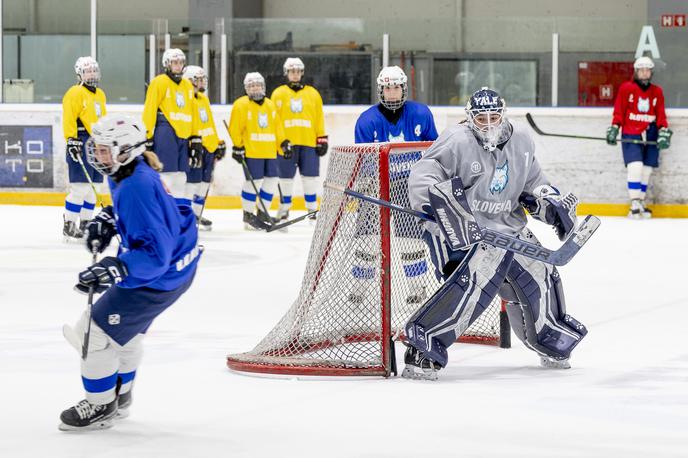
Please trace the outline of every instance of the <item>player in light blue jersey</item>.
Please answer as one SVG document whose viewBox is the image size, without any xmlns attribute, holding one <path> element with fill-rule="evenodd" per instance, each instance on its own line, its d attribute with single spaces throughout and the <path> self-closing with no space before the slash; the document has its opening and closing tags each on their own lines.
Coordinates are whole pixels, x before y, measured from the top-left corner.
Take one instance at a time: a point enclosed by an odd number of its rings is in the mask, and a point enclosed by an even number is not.
<svg viewBox="0 0 688 458">
<path fill-rule="evenodd" d="M 355 128 L 355 143 L 421 141 L 434 141 L 438 136 L 432 113 L 426 105 L 416 102 L 407 100 L 408 92 L 407 77 L 399 66 L 383 67 L 377 79 L 377 84 L 379 103 L 364 111 L 358 119 Z M 403 214 L 394 214 L 392 220 L 395 237 L 405 238 L 399 245 L 402 249 L 400 255 L 404 272 L 410 287 L 411 294 L 405 299 L 409 305 L 420 305 L 425 299 L 427 293 L 423 285 L 423 279 L 428 270 L 424 244 L 421 238 L 421 232 L 413 217 Z M 411 166 L 421 158 L 420 152 L 390 155 L 390 200 L 395 204 L 408 207 L 408 179 Z M 358 249 L 354 254 L 357 260 L 352 269 L 352 274 L 357 284 L 356 291 L 350 295 L 350 300 L 355 303 L 363 300 L 374 276 L 377 255 Z M 378 211 L 371 206 L 362 206 L 360 221 L 370 220 L 364 216 L 366 211 Z M 373 235 L 361 225 L 357 231 L 359 237 Z"/>
<path fill-rule="evenodd" d="M 146 132 L 142 123 L 122 115 L 107 115 L 94 124 L 87 148 L 87 160 L 97 171 L 108 176 L 114 205 L 103 209 L 86 227 L 88 250 L 102 252 L 116 234 L 120 239 L 118 256 L 106 256 L 80 273 L 76 289 L 85 293 L 104 293 L 93 305 L 90 314 L 85 312 L 74 328 L 65 325 L 64 334 L 68 341 L 80 351 L 88 332 L 87 354 L 81 363 L 81 375 L 87 398 L 61 413 L 61 430 L 88 430 L 111 427 L 113 418 L 126 416 L 131 402 L 131 391 L 141 358 L 143 337 L 155 318 L 175 302 L 191 286 L 202 249 L 197 243 L 196 219 L 190 205 L 177 203 L 163 185 L 160 175 L 152 166 L 160 166 L 155 154 L 145 151 Z"/>
</svg>

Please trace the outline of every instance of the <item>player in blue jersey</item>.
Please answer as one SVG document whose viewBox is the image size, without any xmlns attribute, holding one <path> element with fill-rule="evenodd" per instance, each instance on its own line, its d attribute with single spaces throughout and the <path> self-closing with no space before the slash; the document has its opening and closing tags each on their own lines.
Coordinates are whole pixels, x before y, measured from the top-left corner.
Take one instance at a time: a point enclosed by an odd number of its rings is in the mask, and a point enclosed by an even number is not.
<svg viewBox="0 0 688 458">
<path fill-rule="evenodd" d="M 81 362 L 81 374 L 87 398 L 61 413 L 61 430 L 85 430 L 111 427 L 114 418 L 127 416 L 131 400 L 131 390 L 141 358 L 143 337 L 154 319 L 188 290 L 193 280 L 202 248 L 197 245 L 196 219 L 191 206 L 177 203 L 164 187 L 159 174 L 152 166 L 160 168 L 155 153 L 145 152 L 146 130 L 142 124 L 131 118 L 119 115 L 107 115 L 94 125 L 86 147 L 88 162 L 102 174 L 108 176 L 114 205 L 104 208 L 86 227 L 86 244 L 91 252 L 104 250 L 116 234 L 120 241 L 118 256 L 106 256 L 80 273 L 76 290 L 104 294 L 93 304 L 90 317 L 86 311 L 74 328 L 65 325 L 64 331 L 66 339 L 80 351 L 90 319 L 90 336 L 87 356 Z"/>
<path fill-rule="evenodd" d="M 425 104 L 407 100 L 408 93 L 407 76 L 399 66 L 384 67 L 377 77 L 377 84 L 379 103 L 364 111 L 357 120 L 355 128 L 355 143 L 421 141 L 434 141 L 438 136 L 432 113 Z M 413 217 L 403 214 L 393 214 L 394 236 L 404 238 L 400 254 L 404 272 L 408 281 L 410 293 L 406 299 L 406 303 L 419 305 L 425 300 L 426 292 L 423 286 L 423 277 L 428 271 L 424 244 L 421 238 L 421 232 Z M 409 207 L 407 182 L 411 166 L 421 158 L 420 151 L 390 156 L 390 199 L 394 204 Z M 354 254 L 357 260 L 351 272 L 357 283 L 356 291 L 350 295 L 350 301 L 355 303 L 363 300 L 374 276 L 377 255 L 358 249 Z M 361 226 L 357 232 L 357 236 L 369 236 L 370 228 L 366 229 Z M 367 211 L 379 211 L 374 206 L 363 205 L 360 211 L 362 215 Z M 370 219 L 364 216 L 359 221 L 365 221 Z"/>
</svg>

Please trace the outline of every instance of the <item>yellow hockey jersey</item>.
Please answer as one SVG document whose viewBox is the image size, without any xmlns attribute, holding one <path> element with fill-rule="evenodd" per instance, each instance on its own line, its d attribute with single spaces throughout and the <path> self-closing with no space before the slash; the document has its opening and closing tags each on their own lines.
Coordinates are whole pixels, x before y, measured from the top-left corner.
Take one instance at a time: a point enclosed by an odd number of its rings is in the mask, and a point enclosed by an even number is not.
<svg viewBox="0 0 688 458">
<path fill-rule="evenodd" d="M 194 89 L 190 81 L 184 78 L 178 84 L 165 74 L 160 74 L 153 79 L 149 85 L 146 95 L 143 112 L 143 121 L 147 131 L 147 138 L 152 138 L 156 124 L 157 112 L 162 112 L 179 138 L 186 138 L 197 133 L 193 130 L 194 106 L 193 102 L 194 96 Z"/>
<path fill-rule="evenodd" d="M 316 138 L 325 135 L 322 97 L 317 90 L 311 86 L 305 85 L 300 91 L 295 91 L 285 84 L 275 89 L 272 94 L 271 99 L 275 104 L 284 126 L 286 136 L 292 144 L 312 147 L 316 146 Z"/>
<path fill-rule="evenodd" d="M 253 101 L 247 96 L 242 96 L 234 102 L 229 123 L 229 132 L 233 145 L 237 147 L 245 147 L 246 158 L 267 159 L 275 159 L 278 152 L 282 154 L 280 145 L 286 139 L 282 123 L 274 103 L 267 96 L 261 105 Z"/>
<path fill-rule="evenodd" d="M 215 152 L 219 144 L 219 140 L 210 106 L 209 98 L 204 93 L 197 93 L 194 98 L 193 101 L 195 113 L 194 120 L 195 125 L 193 130 L 201 137 L 203 146 L 208 152 L 213 153 Z"/>
<path fill-rule="evenodd" d="M 96 88 L 95 94 L 82 85 L 78 84 L 71 87 L 65 94 L 63 98 L 63 132 L 65 139 L 77 137 L 77 129 L 80 121 L 90 135 L 92 126 L 98 119 L 106 114 L 106 98 L 105 94 L 100 88 Z"/>
</svg>

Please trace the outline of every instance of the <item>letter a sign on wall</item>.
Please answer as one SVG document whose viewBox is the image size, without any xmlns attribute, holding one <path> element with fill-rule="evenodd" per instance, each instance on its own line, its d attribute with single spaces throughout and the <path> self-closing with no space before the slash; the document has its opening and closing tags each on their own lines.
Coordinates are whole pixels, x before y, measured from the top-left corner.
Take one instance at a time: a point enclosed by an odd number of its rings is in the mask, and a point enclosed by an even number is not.
<svg viewBox="0 0 688 458">
<path fill-rule="evenodd" d="M 659 59 L 661 58 L 656 38 L 654 33 L 653 26 L 647 25 L 642 28 L 638 44 L 636 49 L 635 56 L 636 59 L 642 56 L 648 51 L 653 59 Z"/>
</svg>

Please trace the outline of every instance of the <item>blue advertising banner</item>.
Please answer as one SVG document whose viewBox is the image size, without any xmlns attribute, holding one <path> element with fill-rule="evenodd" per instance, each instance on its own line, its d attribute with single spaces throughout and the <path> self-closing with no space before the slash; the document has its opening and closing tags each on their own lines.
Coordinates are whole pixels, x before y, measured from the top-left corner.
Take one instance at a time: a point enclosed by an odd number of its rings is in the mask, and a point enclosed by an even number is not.
<svg viewBox="0 0 688 458">
<path fill-rule="evenodd" d="M 52 126 L 0 126 L 0 187 L 27 188 L 53 188 L 53 157 Z"/>
</svg>

